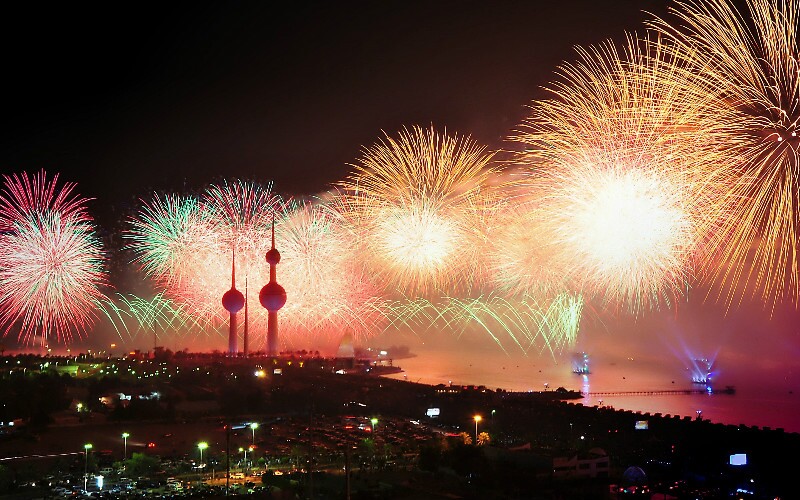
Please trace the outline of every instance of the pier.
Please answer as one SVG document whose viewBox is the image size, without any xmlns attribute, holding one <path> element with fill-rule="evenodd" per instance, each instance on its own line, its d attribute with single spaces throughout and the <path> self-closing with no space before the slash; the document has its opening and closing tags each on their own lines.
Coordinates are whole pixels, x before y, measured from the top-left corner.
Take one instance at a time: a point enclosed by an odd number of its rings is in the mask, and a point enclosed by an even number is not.
<svg viewBox="0 0 800 500">
<path fill-rule="evenodd" d="M 685 389 L 663 390 L 649 390 L 627 391 L 590 392 L 582 393 L 585 397 L 634 396 L 681 395 L 700 394 L 735 394 L 735 389 L 731 386 L 726 386 L 726 388 L 721 390 L 716 390 L 708 388 L 700 389 Z"/>
</svg>

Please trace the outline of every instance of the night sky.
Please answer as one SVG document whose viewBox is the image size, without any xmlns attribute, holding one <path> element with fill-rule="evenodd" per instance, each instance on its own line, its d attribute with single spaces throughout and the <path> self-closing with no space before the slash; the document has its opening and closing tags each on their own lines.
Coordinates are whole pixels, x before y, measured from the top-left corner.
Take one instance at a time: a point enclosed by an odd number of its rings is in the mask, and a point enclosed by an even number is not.
<svg viewBox="0 0 800 500">
<path fill-rule="evenodd" d="M 580 1 L 548 2 L 499 1 L 371 2 L 285 2 L 279 9 L 274 2 L 184 2 L 120 4 L 56 4 L 4 11 L 2 30 L 4 100 L 0 141 L 0 171 L 5 173 L 43 169 L 78 183 L 78 192 L 95 200 L 89 208 L 104 229 L 115 232 L 123 217 L 154 192 L 194 191 L 225 177 L 274 182 L 274 190 L 285 195 L 313 195 L 345 177 L 361 148 L 405 126 L 422 125 L 467 135 L 490 148 L 511 147 L 503 141 L 526 114 L 526 103 L 545 95 L 541 88 L 553 79 L 557 64 L 574 56 L 574 46 L 624 38 L 625 30 L 640 30 L 647 11 L 664 13 L 666 1 L 616 0 L 612 2 Z"/>
</svg>

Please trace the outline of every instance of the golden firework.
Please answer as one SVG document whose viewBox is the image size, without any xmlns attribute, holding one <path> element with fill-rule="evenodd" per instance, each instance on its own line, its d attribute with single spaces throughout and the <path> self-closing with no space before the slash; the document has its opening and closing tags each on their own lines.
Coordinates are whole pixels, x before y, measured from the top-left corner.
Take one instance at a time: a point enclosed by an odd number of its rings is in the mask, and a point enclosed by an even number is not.
<svg viewBox="0 0 800 500">
<path fill-rule="evenodd" d="M 685 85 L 705 94 L 707 120 L 702 120 L 698 133 L 715 133 L 722 158 L 719 164 L 736 176 L 725 195 L 727 217 L 709 242 L 709 277 L 718 287 L 718 296 L 732 306 L 748 295 L 758 296 L 772 309 L 783 299 L 790 298 L 797 306 L 800 300 L 798 273 L 800 243 L 799 156 L 798 122 L 800 118 L 800 47 L 798 43 L 799 0 L 747 0 L 744 14 L 726 0 L 679 2 L 670 12 L 678 19 L 674 25 L 658 18 L 651 24 L 670 40 L 673 54 L 685 69 L 681 76 Z"/>
<path fill-rule="evenodd" d="M 472 239 L 478 215 L 475 208 L 486 187 L 486 182 L 493 169 L 488 165 L 493 155 L 469 139 L 437 133 L 434 129 L 414 127 L 400 132 L 397 138 L 386 136 L 382 141 L 365 149 L 355 166 L 356 172 L 340 185 L 345 193 L 341 205 L 347 209 L 342 211 L 362 239 L 368 269 L 385 280 L 387 289 L 420 292 L 456 288 L 468 282 L 475 262 L 476 243 Z"/>
</svg>

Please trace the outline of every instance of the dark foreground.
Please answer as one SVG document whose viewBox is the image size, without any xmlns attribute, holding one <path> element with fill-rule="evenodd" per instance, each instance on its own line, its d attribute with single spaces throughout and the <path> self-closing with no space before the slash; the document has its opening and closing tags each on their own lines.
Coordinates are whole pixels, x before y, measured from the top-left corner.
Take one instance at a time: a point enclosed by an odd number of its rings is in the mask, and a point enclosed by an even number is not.
<svg viewBox="0 0 800 500">
<path fill-rule="evenodd" d="M 178 358 L 94 361 L 74 374 L 58 374 L 48 369 L 7 369 L 0 380 L 5 422 L 16 421 L 14 430 L 5 425 L 0 434 L 0 490 L 5 498 L 181 498 L 195 497 L 421 499 L 451 498 L 486 499 L 663 498 L 794 498 L 793 455 L 800 446 L 800 435 L 781 431 L 719 425 L 696 419 L 635 413 L 580 405 L 578 395 L 562 389 L 543 393 L 513 393 L 479 387 L 428 386 L 369 375 L 363 369 L 336 375 L 342 362 L 315 358 L 236 359 L 208 356 Z M 730 465 L 731 455 L 746 456 L 746 465 Z M 22 364 L 43 366 L 42 360 L 22 358 Z"/>
</svg>

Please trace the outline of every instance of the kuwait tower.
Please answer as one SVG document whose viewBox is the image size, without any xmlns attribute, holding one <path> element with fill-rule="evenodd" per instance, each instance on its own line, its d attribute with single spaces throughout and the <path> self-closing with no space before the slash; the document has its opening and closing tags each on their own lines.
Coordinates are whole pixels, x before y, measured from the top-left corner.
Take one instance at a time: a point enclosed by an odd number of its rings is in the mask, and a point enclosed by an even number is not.
<svg viewBox="0 0 800 500">
<path fill-rule="evenodd" d="M 276 282 L 276 266 L 280 261 L 280 253 L 275 247 L 275 223 L 273 214 L 272 231 L 272 245 L 270 250 L 266 254 L 266 260 L 270 267 L 270 281 L 261 290 L 259 294 L 259 300 L 262 306 L 268 310 L 267 349 L 267 355 L 274 358 L 278 353 L 277 345 L 278 323 L 278 310 L 284 306 L 287 300 L 286 290 Z"/>
</svg>

